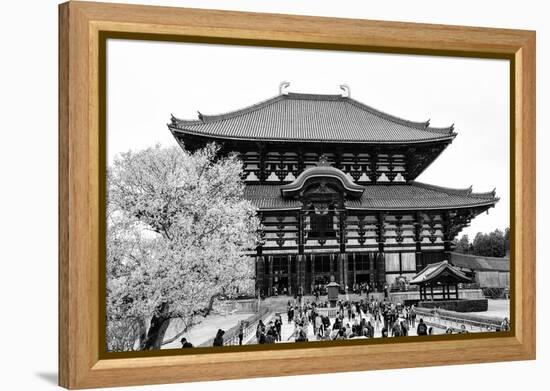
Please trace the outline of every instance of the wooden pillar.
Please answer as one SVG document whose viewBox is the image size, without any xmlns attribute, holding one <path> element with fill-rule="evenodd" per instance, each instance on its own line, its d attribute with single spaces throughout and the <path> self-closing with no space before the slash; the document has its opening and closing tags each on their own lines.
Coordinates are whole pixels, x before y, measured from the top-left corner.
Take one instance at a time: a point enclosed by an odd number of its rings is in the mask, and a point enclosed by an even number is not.
<svg viewBox="0 0 550 391">
<path fill-rule="evenodd" d="M 356 261 L 355 256 L 356 258 L 356 253 L 353 253 L 352 256 L 353 274 L 353 284 L 356 284 Z"/>
<path fill-rule="evenodd" d="M 339 238 L 340 252 L 345 254 L 346 250 L 346 213 L 342 210 L 339 214 Z"/>
<path fill-rule="evenodd" d="M 430 291 L 431 297 L 431 301 L 434 301 L 434 298 L 433 287 L 434 286 L 430 285 Z"/>
<path fill-rule="evenodd" d="M 424 268 L 424 263 L 422 257 L 421 245 L 422 239 L 422 233 L 423 225 L 421 212 L 416 212 L 414 226 L 415 253 L 416 271 L 418 272 Z"/>
<path fill-rule="evenodd" d="M 450 261 L 451 251 L 451 225 L 449 211 L 445 211 L 442 216 L 443 220 L 443 236 L 444 246 L 445 260 Z"/>
<path fill-rule="evenodd" d="M 298 254 L 304 254 L 305 235 L 304 218 L 302 211 L 298 211 L 297 220 L 298 218 Z"/>
<path fill-rule="evenodd" d="M 304 294 L 306 292 L 305 289 L 305 273 L 306 267 L 305 269 L 306 260 L 306 256 L 304 255 L 299 255 L 299 262 L 297 262 L 297 269 L 299 269 L 299 273 L 298 292 L 295 293 L 300 293 Z"/>
<path fill-rule="evenodd" d="M 384 246 L 385 240 L 385 228 L 384 224 L 385 220 L 385 213 L 379 212 L 377 216 L 376 230 L 378 247 L 379 254 L 378 255 L 377 270 L 378 268 L 378 282 L 379 288 L 383 289 L 386 283 L 385 268 Z"/>
<path fill-rule="evenodd" d="M 268 256 L 268 271 L 267 275 L 268 279 L 268 288 L 267 295 L 270 296 L 272 295 L 273 279 L 273 256 Z"/>
<path fill-rule="evenodd" d="M 302 148 L 298 148 L 297 159 L 297 172 L 298 170 L 296 177 L 304 171 L 305 167 L 304 156 Z"/>
<path fill-rule="evenodd" d="M 301 282 L 302 278 L 301 273 L 301 263 L 305 261 L 305 255 L 298 255 L 296 259 L 296 290 L 293 294 L 298 294 L 300 291 Z"/>
<path fill-rule="evenodd" d="M 261 183 L 265 182 L 268 176 L 266 168 L 266 153 L 265 146 L 262 142 L 258 147 L 259 153 L 259 178 L 258 178 Z"/>
<path fill-rule="evenodd" d="M 369 179 L 372 183 L 376 183 L 378 179 L 379 174 L 378 171 L 378 155 L 380 151 L 378 148 L 375 148 L 370 151 L 369 152 L 369 168 L 368 175 Z"/>
<path fill-rule="evenodd" d="M 349 287 L 348 274 L 348 259 L 347 254 L 343 253 L 341 253 L 340 256 L 342 264 L 342 273 L 343 283 Z"/>
<path fill-rule="evenodd" d="M 340 256 L 340 254 L 332 254 L 330 255 L 331 263 L 331 267 L 333 267 L 333 273 L 335 277 L 335 281 L 341 285 L 343 288 L 342 273 L 342 260 Z"/>
<path fill-rule="evenodd" d="M 287 261 L 288 261 L 287 265 L 288 269 L 287 278 L 287 290 L 289 293 L 292 285 L 292 271 L 291 267 L 292 255 L 289 254 L 287 257 Z"/>
<path fill-rule="evenodd" d="M 264 291 L 265 287 L 264 283 L 265 279 L 265 266 L 264 257 L 262 256 L 257 256 L 256 259 L 256 290 L 258 293 L 260 292 L 267 293 Z"/>
<path fill-rule="evenodd" d="M 342 170 L 342 159 L 343 149 L 340 147 L 336 149 L 335 154 L 335 162 L 334 167 L 338 168 L 338 169 Z"/>
</svg>

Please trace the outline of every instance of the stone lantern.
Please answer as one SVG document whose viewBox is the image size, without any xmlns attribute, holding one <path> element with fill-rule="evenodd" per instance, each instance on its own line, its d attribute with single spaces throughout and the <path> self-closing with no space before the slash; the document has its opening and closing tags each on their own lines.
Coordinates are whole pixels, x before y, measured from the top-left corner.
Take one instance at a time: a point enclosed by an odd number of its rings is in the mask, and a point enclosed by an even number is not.
<svg viewBox="0 0 550 391">
<path fill-rule="evenodd" d="M 331 307 L 335 307 L 338 299 L 340 284 L 336 283 L 334 280 L 334 276 L 331 276 L 331 282 L 326 285 L 327 293 L 329 302 Z"/>
</svg>

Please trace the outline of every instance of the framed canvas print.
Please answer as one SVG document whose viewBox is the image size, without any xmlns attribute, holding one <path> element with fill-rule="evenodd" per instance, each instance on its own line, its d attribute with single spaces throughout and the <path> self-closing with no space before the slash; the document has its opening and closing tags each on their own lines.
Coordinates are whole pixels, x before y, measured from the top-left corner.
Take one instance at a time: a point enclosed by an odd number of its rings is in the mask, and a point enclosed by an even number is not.
<svg viewBox="0 0 550 391">
<path fill-rule="evenodd" d="M 59 384 L 68 388 L 115 386 L 529 359 L 535 358 L 535 32 L 527 31 L 79 2 L 60 4 L 60 209 L 60 307 Z"/>
</svg>

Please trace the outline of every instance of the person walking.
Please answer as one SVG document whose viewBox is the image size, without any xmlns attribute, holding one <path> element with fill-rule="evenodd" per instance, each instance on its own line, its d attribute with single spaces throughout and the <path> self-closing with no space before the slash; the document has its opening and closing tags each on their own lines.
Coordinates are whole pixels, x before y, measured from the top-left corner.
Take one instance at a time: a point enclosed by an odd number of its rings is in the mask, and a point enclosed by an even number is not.
<svg viewBox="0 0 550 391">
<path fill-rule="evenodd" d="M 392 337 L 398 337 L 402 336 L 402 330 L 400 325 L 398 321 L 397 320 L 393 323 L 392 330 Z"/>
<path fill-rule="evenodd" d="M 294 317 L 294 307 L 290 304 L 290 300 L 287 309 L 287 323 L 291 323 L 293 321 Z"/>
<path fill-rule="evenodd" d="M 375 336 L 375 332 L 374 328 L 371 323 L 372 322 L 368 321 L 366 327 L 368 331 L 368 333 L 367 337 L 370 338 L 374 338 Z"/>
<path fill-rule="evenodd" d="M 400 324 L 402 330 L 402 336 L 408 336 L 408 333 L 409 329 L 407 321 L 401 321 Z"/>
<path fill-rule="evenodd" d="M 411 327 L 415 327 L 416 325 L 416 314 L 415 307 L 416 306 L 412 305 L 409 314 L 410 321 L 411 323 Z"/>
<path fill-rule="evenodd" d="M 501 324 L 500 329 L 502 331 L 510 331 L 510 323 L 508 319 L 508 317 L 504 317 L 504 318 Z"/>
<path fill-rule="evenodd" d="M 263 339 L 265 339 L 265 335 L 266 329 L 264 324 L 262 320 L 260 319 L 257 326 L 256 334 L 256 338 L 258 343 L 264 343 L 260 341 Z"/>
<path fill-rule="evenodd" d="M 180 341 L 182 345 L 182 348 L 192 348 L 193 346 L 190 342 L 189 343 L 185 337 L 183 337 Z"/>
<path fill-rule="evenodd" d="M 225 333 L 225 331 L 221 329 L 219 329 L 213 342 L 213 346 L 223 346 L 224 342 L 223 340 L 223 336 Z"/>
<path fill-rule="evenodd" d="M 240 321 L 238 331 L 239 345 L 242 345 L 243 340 L 244 336 L 244 322 L 242 321 Z"/>
<path fill-rule="evenodd" d="M 295 342 L 306 342 L 308 341 L 307 337 L 307 333 L 305 329 L 304 328 L 303 324 L 298 324 L 295 328 L 294 332 L 289 336 L 288 340 L 289 340 L 294 337 L 295 338 Z"/>
<path fill-rule="evenodd" d="M 276 316 L 275 323 L 275 327 L 277 334 L 277 341 L 281 341 L 281 337 L 282 323 L 283 323 L 280 314 Z"/>
<path fill-rule="evenodd" d="M 419 336 L 423 335 L 427 335 L 427 331 L 428 331 L 427 327 L 422 318 L 421 318 L 417 327 L 417 335 Z"/>
</svg>

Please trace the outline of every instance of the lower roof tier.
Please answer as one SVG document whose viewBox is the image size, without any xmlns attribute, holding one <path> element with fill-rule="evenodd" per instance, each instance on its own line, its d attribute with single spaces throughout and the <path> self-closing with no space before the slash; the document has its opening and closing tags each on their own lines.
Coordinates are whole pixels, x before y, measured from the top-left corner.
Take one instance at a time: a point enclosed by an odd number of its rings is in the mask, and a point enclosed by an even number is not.
<svg viewBox="0 0 550 391">
<path fill-rule="evenodd" d="M 494 191 L 483 193 L 473 193 L 471 188 L 463 189 L 453 189 L 416 182 L 410 182 L 405 184 L 377 185 L 373 184 L 365 186 L 363 193 L 359 199 L 346 199 L 345 204 L 346 209 L 367 210 L 423 210 L 486 207 L 492 207 L 499 200 Z M 303 205 L 299 199 L 283 198 L 280 185 L 247 185 L 244 192 L 244 197 L 249 200 L 260 210 L 278 210 L 301 209 Z"/>
</svg>

